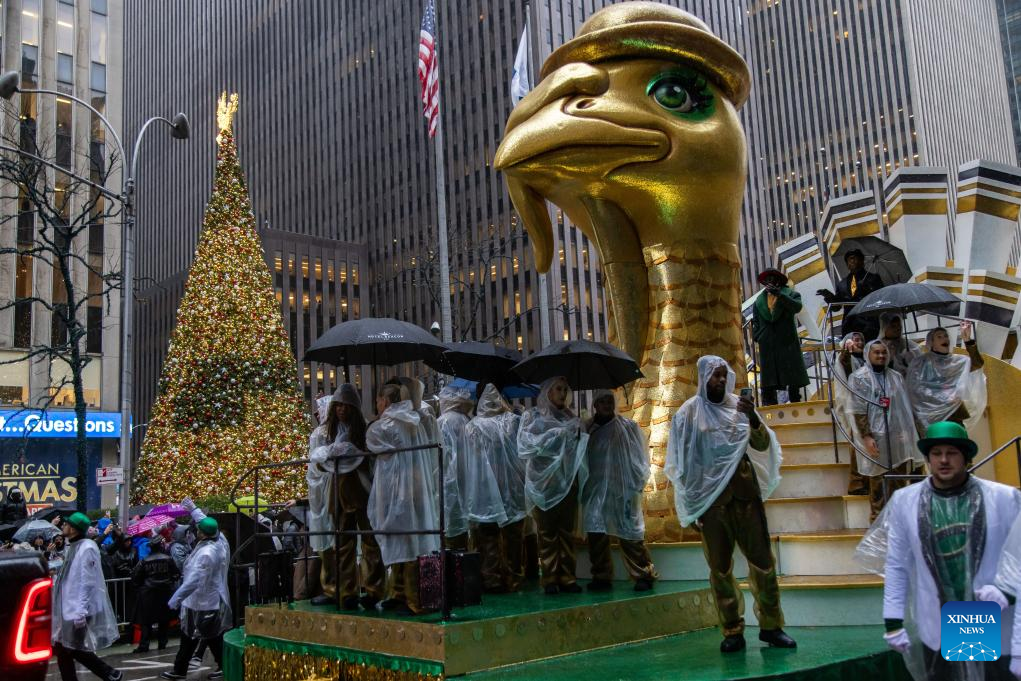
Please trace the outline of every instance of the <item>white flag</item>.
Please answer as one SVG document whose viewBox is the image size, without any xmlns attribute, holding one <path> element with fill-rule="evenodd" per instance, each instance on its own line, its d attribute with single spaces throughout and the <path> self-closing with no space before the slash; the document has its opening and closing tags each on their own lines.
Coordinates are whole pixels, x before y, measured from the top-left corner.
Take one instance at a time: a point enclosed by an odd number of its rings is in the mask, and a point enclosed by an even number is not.
<svg viewBox="0 0 1021 681">
<path fill-rule="evenodd" d="M 528 27 L 527 22 L 522 33 L 516 55 L 511 83 L 511 96 L 514 106 L 530 91 L 531 87 L 529 76 L 528 51 Z"/>
</svg>

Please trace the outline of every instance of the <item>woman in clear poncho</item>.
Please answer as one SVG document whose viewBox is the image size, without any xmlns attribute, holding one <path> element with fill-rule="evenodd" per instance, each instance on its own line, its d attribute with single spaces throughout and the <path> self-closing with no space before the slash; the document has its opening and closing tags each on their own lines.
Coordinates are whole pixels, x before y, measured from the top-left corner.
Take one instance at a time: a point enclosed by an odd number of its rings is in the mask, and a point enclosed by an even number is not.
<svg viewBox="0 0 1021 681">
<path fill-rule="evenodd" d="M 987 401 L 986 379 L 982 369 L 984 361 L 972 336 L 971 322 L 961 322 L 961 334 L 968 356 L 954 354 L 949 342 L 949 335 L 945 329 L 937 328 L 930 331 L 926 339 L 927 352 L 914 358 L 908 368 L 906 380 L 918 429 L 921 433 L 932 423 L 947 420 L 960 423 L 970 430 L 974 429 L 983 414 Z"/>
<path fill-rule="evenodd" d="M 480 397 L 475 416 L 465 427 L 466 457 L 466 486 L 464 492 L 467 499 L 469 520 L 475 524 L 476 543 L 482 556 L 483 588 L 490 593 L 517 591 L 524 579 L 523 540 L 526 512 L 525 485 L 525 461 L 518 456 L 517 439 L 520 417 L 514 413 L 493 384 L 487 384 Z"/>
<path fill-rule="evenodd" d="M 593 580 L 587 588 L 594 591 L 612 589 L 613 571 L 610 537 L 618 537 L 626 567 L 638 591 L 649 590 L 657 577 L 649 552 L 644 543 L 645 529 L 641 498 L 651 470 L 645 436 L 635 421 L 617 414 L 614 394 L 607 390 L 597 391 L 593 401 L 594 415 L 584 424 L 589 436 L 587 452 L 588 475 L 579 495 L 583 509 L 583 529 L 586 533 Z"/>
<path fill-rule="evenodd" d="M 410 400 L 402 400 L 400 386 L 385 384 L 379 391 L 375 402 L 379 418 L 369 426 L 366 437 L 367 449 L 375 454 L 408 447 L 424 447 L 416 450 L 377 456 L 367 511 L 372 528 L 379 531 L 439 530 L 439 515 L 436 473 L 436 450 L 423 448 L 432 443 L 422 423 L 423 419 Z M 439 535 L 381 535 L 376 536 L 384 564 L 393 570 L 392 594 L 385 606 L 399 607 L 401 601 L 409 613 L 419 613 L 417 557 L 440 549 Z"/>
<path fill-rule="evenodd" d="M 833 353 L 832 360 L 833 379 L 830 384 L 833 394 L 833 411 L 839 425 L 851 440 L 853 429 L 853 416 L 851 412 L 851 393 L 846 386 L 852 374 L 866 363 L 863 353 L 865 341 L 863 333 L 855 331 L 847 334 L 841 339 L 839 351 Z M 848 488 L 848 495 L 868 495 L 868 479 L 858 471 L 858 458 L 851 455 Z"/>
<path fill-rule="evenodd" d="M 309 447 L 309 462 L 306 473 L 309 492 L 308 526 L 310 532 L 331 532 L 338 525 L 345 530 L 372 530 L 366 512 L 372 477 L 372 463 L 359 455 L 365 448 L 366 426 L 357 389 L 351 384 L 345 383 L 338 387 L 327 406 L 324 422 L 311 433 Z M 311 599 L 314 606 L 336 601 L 339 587 L 341 605 L 346 609 L 356 609 L 359 603 L 357 535 L 342 536 L 339 548 L 335 548 L 334 535 L 310 535 L 310 545 L 319 555 L 321 563 L 320 578 L 324 593 Z M 378 544 L 372 535 L 363 535 L 361 539 L 366 593 L 363 605 L 371 606 L 382 597 L 385 575 Z"/>
<path fill-rule="evenodd" d="M 444 493 L 445 527 L 447 548 L 466 550 L 468 543 L 468 499 L 466 495 L 466 480 L 467 452 L 464 435 L 465 427 L 468 423 L 474 404 L 471 393 L 467 390 L 445 386 L 438 395 L 441 414 L 437 420 L 437 424 L 441 433 L 444 450 Z"/>
<path fill-rule="evenodd" d="M 522 416 L 518 434 L 518 454 L 526 462 L 525 491 L 528 507 L 533 509 L 537 526 L 542 574 L 541 581 L 547 594 L 562 592 L 575 593 L 582 591 L 576 582 L 575 569 L 574 534 L 577 520 L 578 492 L 586 477 L 585 458 L 588 435 L 582 432 L 580 420 L 570 409 L 571 391 L 565 377 L 554 377 L 541 384 L 537 405 Z"/>
<path fill-rule="evenodd" d="M 85 537 L 90 525 L 88 517 L 77 511 L 65 520 L 63 532 L 69 543 L 64 561 L 55 577 L 52 595 L 51 637 L 62 679 L 76 679 L 75 663 L 80 662 L 101 678 L 120 678 L 120 674 L 96 655 L 97 651 L 111 646 L 119 637 L 117 618 L 110 601 L 103 575 L 100 551 L 97 543 Z"/>
<path fill-rule="evenodd" d="M 889 353 L 883 341 L 873 340 L 865 346 L 866 364 L 852 374 L 849 383 L 852 393 L 851 401 L 852 431 L 859 471 L 868 478 L 871 513 L 870 522 L 874 520 L 885 503 L 882 477 L 884 473 L 908 474 L 914 472 L 916 459 L 922 464 L 921 457 L 916 448 L 917 434 L 912 416 L 910 399 L 902 376 L 888 367 Z M 890 490 L 904 485 L 905 481 L 892 481 Z"/>
</svg>

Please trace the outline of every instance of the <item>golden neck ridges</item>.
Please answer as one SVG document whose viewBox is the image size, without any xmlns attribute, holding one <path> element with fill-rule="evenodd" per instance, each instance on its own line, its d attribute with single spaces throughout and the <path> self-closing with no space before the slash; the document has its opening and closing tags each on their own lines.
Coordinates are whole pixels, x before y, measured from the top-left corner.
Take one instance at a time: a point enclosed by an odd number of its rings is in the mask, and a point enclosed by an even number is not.
<svg viewBox="0 0 1021 681">
<path fill-rule="evenodd" d="M 648 277 L 648 318 L 645 343 L 641 358 L 642 371 L 646 378 L 629 387 L 630 409 L 624 413 L 638 422 L 649 438 L 653 474 L 645 494 L 647 537 L 653 541 L 678 540 L 680 536 L 674 508 L 673 492 L 663 470 L 671 419 L 678 409 L 696 390 L 698 357 L 708 354 L 720 355 L 731 364 L 743 385 L 745 378 L 740 306 L 740 263 L 737 244 L 697 239 L 643 248 Z M 611 321 L 611 329 L 619 326 Z"/>
</svg>

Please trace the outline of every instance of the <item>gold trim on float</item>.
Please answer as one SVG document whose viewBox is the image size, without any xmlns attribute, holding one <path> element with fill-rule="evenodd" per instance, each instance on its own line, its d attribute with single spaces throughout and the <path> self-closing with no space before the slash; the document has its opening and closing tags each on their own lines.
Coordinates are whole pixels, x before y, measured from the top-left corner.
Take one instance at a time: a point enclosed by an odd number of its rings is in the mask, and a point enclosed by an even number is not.
<svg viewBox="0 0 1021 681">
<path fill-rule="evenodd" d="M 946 215 L 948 212 L 947 202 L 945 198 L 939 199 L 903 199 L 896 205 L 891 208 L 889 212 L 889 220 L 891 224 L 895 223 L 905 215 Z"/>
<path fill-rule="evenodd" d="M 981 182 L 973 181 L 965 185 L 958 185 L 956 194 L 961 195 L 971 191 L 983 190 L 992 193 L 997 193 L 1016 198 L 1021 198 L 1021 190 L 1014 190 Z"/>
<path fill-rule="evenodd" d="M 814 262 L 788 272 L 789 279 L 795 284 L 800 283 L 817 274 L 825 270 L 825 263 L 820 253 L 820 257 Z"/>
<path fill-rule="evenodd" d="M 298 611 L 272 606 L 248 606 L 246 610 L 246 634 L 443 663 L 446 677 L 677 634 L 717 626 L 718 619 L 710 588 L 674 592 L 532 613 L 441 624 L 369 617 L 333 612 Z"/>
<path fill-rule="evenodd" d="M 972 284 L 979 285 L 983 285 L 994 286 L 1016 292 L 1021 292 L 1021 283 L 1005 281 L 995 276 L 989 275 L 978 275 L 974 276 L 970 276 L 968 281 L 970 287 Z"/>
<path fill-rule="evenodd" d="M 990 300 L 994 300 L 1014 306 L 1018 301 L 1018 295 L 1012 297 L 1007 295 L 984 290 L 977 290 L 973 291 L 969 289 L 967 294 L 969 299 L 968 303 L 981 303 L 986 302 L 982 299 Z"/>
<path fill-rule="evenodd" d="M 948 272 L 938 272 L 925 270 L 914 277 L 915 282 L 920 283 L 927 281 L 929 279 L 963 282 L 964 277 L 963 272 L 956 273 Z"/>
<path fill-rule="evenodd" d="M 958 215 L 975 212 L 1011 221 L 1017 221 L 1021 206 L 996 198 L 975 194 L 958 198 L 957 211 Z"/>
<path fill-rule="evenodd" d="M 789 262 L 784 261 L 782 257 L 780 259 L 783 266 L 789 270 L 790 269 L 795 267 L 799 264 L 816 256 L 822 257 L 822 251 L 816 246 L 800 254 Z"/>
</svg>

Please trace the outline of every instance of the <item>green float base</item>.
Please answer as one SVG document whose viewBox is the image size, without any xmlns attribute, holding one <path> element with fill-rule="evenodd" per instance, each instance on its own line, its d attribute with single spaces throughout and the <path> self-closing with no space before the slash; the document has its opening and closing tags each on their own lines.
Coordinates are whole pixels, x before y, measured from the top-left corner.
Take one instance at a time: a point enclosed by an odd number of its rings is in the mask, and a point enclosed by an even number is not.
<svg viewBox="0 0 1021 681">
<path fill-rule="evenodd" d="M 721 639 L 705 582 L 660 582 L 652 594 L 635 594 L 626 582 L 619 582 L 612 593 L 545 596 L 534 586 L 521 593 L 486 597 L 484 606 L 456 610 L 451 621 L 441 622 L 437 615 L 409 618 L 390 614 L 337 612 L 333 607 L 312 607 L 306 601 L 285 606 L 253 606 L 246 610 L 247 631 L 232 631 L 225 639 L 224 671 L 228 681 L 245 681 L 244 661 L 260 660 L 261 669 L 250 669 L 246 680 L 266 679 L 267 666 L 284 663 L 284 669 L 337 670 L 337 664 L 357 666 L 374 674 L 357 678 L 438 678 L 458 676 L 469 679 L 627 679 L 631 681 L 753 679 L 815 680 L 910 679 L 898 656 L 885 649 L 881 626 L 792 627 L 787 630 L 800 642 L 797 651 L 768 649 L 757 641 L 757 630 L 749 627 L 747 651 L 726 657 L 717 650 Z M 332 667 L 319 664 L 332 659 Z"/>
</svg>

